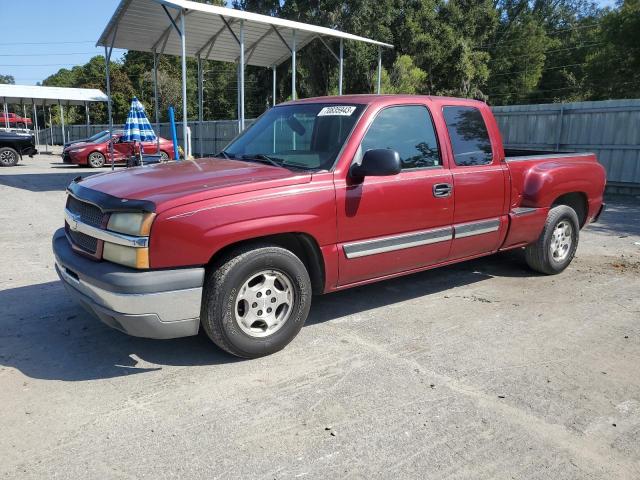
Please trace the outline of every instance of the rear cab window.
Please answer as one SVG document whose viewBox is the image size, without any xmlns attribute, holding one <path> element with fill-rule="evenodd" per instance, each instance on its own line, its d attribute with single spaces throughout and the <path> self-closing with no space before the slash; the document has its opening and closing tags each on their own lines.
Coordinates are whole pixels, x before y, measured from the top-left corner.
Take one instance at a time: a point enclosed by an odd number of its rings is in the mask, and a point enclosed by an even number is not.
<svg viewBox="0 0 640 480">
<path fill-rule="evenodd" d="M 487 165 L 492 163 L 493 159 L 493 154 L 490 140 L 487 128 L 485 122 L 479 109 L 474 107 L 466 106 L 445 106 L 443 109 L 443 114 L 450 139 L 454 157 L 455 164 L 458 166 L 466 166 Z"/>
</svg>

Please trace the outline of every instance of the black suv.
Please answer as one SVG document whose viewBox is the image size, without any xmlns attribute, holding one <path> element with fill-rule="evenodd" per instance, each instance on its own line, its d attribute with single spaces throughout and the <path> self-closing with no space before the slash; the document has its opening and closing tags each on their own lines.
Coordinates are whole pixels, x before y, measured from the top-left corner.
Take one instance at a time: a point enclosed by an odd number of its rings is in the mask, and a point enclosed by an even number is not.
<svg viewBox="0 0 640 480">
<path fill-rule="evenodd" d="M 0 166 L 15 166 L 22 157 L 24 155 L 32 156 L 38 153 L 34 143 L 34 136 L 31 134 L 6 131 L 0 130 Z"/>
</svg>

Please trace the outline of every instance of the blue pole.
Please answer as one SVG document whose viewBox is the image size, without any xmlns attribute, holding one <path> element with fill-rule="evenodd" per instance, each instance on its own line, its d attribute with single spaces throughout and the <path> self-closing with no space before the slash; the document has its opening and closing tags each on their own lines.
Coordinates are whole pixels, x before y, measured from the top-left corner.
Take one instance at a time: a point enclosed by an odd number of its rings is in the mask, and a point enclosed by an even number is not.
<svg viewBox="0 0 640 480">
<path fill-rule="evenodd" d="M 179 155 L 177 137 L 177 132 L 176 130 L 174 108 L 171 105 L 169 108 L 169 116 L 172 138 L 174 154 L 174 160 L 179 160 Z"/>
</svg>

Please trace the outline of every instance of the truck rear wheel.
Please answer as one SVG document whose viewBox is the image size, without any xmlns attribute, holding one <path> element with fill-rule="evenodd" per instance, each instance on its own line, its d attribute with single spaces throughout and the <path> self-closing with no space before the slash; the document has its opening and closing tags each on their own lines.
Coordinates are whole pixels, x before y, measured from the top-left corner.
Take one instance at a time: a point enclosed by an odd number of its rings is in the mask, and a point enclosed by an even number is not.
<svg viewBox="0 0 640 480">
<path fill-rule="evenodd" d="M 2 147 L 0 150 L 0 166 L 5 166 L 5 167 L 18 165 L 17 164 L 19 160 L 19 155 L 17 151 L 12 148 L 8 147 Z"/>
<path fill-rule="evenodd" d="M 240 248 L 220 262 L 209 272 L 204 286 L 201 316 L 201 323 L 206 334 L 217 346 L 234 355 L 245 358 L 255 358 L 277 352 L 291 342 L 301 329 L 309 313 L 312 291 L 309 275 L 302 261 L 290 251 L 274 245 L 262 244 Z"/>
<path fill-rule="evenodd" d="M 525 256 L 527 263 L 533 270 L 550 275 L 562 272 L 571 262 L 577 249 L 579 238 L 579 221 L 576 213 L 571 207 L 564 205 L 558 205 L 550 210 L 543 230 L 537 241 L 525 248 Z"/>
</svg>

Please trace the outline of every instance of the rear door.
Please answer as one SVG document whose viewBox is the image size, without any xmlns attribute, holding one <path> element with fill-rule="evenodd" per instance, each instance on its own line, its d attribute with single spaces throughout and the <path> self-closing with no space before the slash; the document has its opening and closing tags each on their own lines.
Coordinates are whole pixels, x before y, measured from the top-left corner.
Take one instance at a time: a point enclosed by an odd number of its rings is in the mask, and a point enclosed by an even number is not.
<svg viewBox="0 0 640 480">
<path fill-rule="evenodd" d="M 508 173 L 505 166 L 493 148 L 483 111 L 478 107 L 466 105 L 444 105 L 442 110 L 449 138 L 451 150 L 451 159 L 450 163 L 455 195 L 453 226 L 454 236 L 450 258 L 457 259 L 494 251 L 498 248 L 502 234 L 506 226 L 505 198 L 508 179 Z"/>
<path fill-rule="evenodd" d="M 414 269 L 443 261 L 448 257 L 452 237 L 453 197 L 448 189 L 451 185 L 451 174 L 444 166 L 432 118 L 426 105 L 407 104 L 384 107 L 376 113 L 361 141 L 353 162 L 359 162 L 366 151 L 372 149 L 391 149 L 399 152 L 403 169 L 398 175 L 381 177 L 366 177 L 362 183 L 352 183 L 349 177 L 336 180 L 339 262 L 339 285 L 346 285 Z"/>
</svg>

